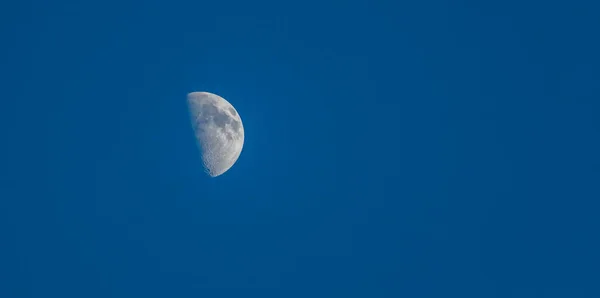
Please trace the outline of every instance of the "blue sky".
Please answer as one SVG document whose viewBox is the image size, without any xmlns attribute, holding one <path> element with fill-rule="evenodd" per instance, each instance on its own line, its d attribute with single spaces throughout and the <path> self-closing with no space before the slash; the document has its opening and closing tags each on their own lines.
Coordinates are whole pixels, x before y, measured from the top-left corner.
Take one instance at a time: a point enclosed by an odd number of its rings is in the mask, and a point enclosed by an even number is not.
<svg viewBox="0 0 600 298">
<path fill-rule="evenodd" d="M 97 1 L 32 1 L 4 3 L 0 11 L 0 75 L 2 80 L 0 170 L 0 297 L 485 297 L 599 297 L 600 159 L 600 57 L 598 4 L 593 1 L 301 1 Z M 245 147 L 237 163 L 225 174 L 212 180 L 204 175 L 186 108 L 186 93 L 205 90 L 222 96 L 234 105 L 242 117 L 246 134 Z"/>
</svg>

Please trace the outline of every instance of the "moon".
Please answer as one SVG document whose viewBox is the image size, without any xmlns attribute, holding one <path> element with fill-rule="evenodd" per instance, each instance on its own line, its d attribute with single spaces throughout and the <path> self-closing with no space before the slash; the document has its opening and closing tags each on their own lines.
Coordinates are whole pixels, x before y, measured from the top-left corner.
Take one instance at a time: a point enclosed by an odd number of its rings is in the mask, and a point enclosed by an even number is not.
<svg viewBox="0 0 600 298">
<path fill-rule="evenodd" d="M 207 92 L 192 92 L 187 95 L 187 100 L 193 128 L 197 142 L 201 152 L 202 162 L 206 173 L 212 177 L 216 177 L 224 173 L 232 167 L 239 157 L 243 147 L 244 141 L 244 130 L 241 119 L 235 108 L 226 100 L 218 95 Z"/>
</svg>

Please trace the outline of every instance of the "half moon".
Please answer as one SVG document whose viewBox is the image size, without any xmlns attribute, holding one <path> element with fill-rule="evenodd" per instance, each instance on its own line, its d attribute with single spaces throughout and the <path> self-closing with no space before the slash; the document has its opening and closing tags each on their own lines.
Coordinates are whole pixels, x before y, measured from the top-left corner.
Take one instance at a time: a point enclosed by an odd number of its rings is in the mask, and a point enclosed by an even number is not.
<svg viewBox="0 0 600 298">
<path fill-rule="evenodd" d="M 193 127 L 198 145 L 201 151 L 202 160 L 205 172 L 212 177 L 218 176 L 230 169 L 237 160 L 242 150 L 244 141 L 244 131 L 241 119 L 234 107 L 226 100 L 218 95 L 207 92 L 192 92 L 187 95 L 187 99 Z"/>
</svg>

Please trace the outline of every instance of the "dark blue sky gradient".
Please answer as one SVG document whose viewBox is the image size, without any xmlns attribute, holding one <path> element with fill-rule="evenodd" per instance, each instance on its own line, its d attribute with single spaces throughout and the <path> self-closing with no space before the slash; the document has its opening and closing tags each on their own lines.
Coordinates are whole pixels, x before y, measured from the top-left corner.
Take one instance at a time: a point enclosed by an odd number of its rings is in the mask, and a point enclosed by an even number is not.
<svg viewBox="0 0 600 298">
<path fill-rule="evenodd" d="M 0 74 L 2 92 L 0 113 L 0 297 L 88 297 L 278 297 L 599 297 L 600 121 L 600 22 L 598 1 L 264 1 L 31 1 L 10 1 L 0 6 Z M 203 174 L 184 97 L 190 91 L 209 91 L 227 98 L 241 114 L 247 137 L 241 157 L 230 171 L 213 180 Z"/>
</svg>

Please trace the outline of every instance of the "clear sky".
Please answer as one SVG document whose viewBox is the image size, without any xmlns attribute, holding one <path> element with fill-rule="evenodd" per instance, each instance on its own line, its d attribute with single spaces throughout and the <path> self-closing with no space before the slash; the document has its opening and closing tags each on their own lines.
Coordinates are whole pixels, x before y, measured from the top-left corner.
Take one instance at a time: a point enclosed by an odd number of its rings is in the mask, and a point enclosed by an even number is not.
<svg viewBox="0 0 600 298">
<path fill-rule="evenodd" d="M 378 0 L 314 1 L 15 1 L 0 4 L 0 136 L 0 298 L 191 297 L 414 297 L 600 297 L 600 216 L 600 48 L 599 1 L 472 1 L 468 0 L 382 1 Z M 204 175 L 187 110 L 186 93 L 205 90 L 223 96 L 235 106 L 244 123 L 247 141 L 238 162 L 225 174 L 214 179 Z"/>
</svg>

